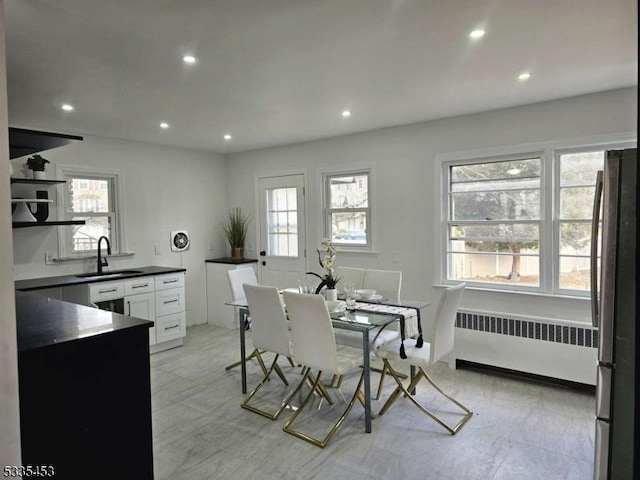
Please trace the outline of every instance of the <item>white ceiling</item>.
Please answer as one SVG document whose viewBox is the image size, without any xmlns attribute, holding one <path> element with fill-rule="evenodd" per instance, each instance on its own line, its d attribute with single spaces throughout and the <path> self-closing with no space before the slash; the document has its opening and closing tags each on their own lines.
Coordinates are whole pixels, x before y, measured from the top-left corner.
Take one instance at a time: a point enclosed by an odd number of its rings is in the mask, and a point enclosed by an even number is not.
<svg viewBox="0 0 640 480">
<path fill-rule="evenodd" d="M 78 134 L 94 134 L 225 153 L 293 143 L 385 127 L 637 85 L 637 4 L 635 0 L 48 0 L 5 0 L 9 120 L 12 125 Z M 486 37 L 472 42 L 467 34 L 478 26 L 486 29 Z M 199 59 L 194 66 L 184 66 L 182 56 L 190 52 Z M 533 74 L 528 82 L 519 82 L 516 76 L 526 70 Z M 59 108 L 63 102 L 75 105 L 75 112 L 64 112 Z M 350 119 L 340 116 L 345 107 L 354 111 Z M 172 127 L 161 131 L 159 122 L 168 121 Z M 228 132 L 234 136 L 230 142 L 221 137 Z"/>
</svg>

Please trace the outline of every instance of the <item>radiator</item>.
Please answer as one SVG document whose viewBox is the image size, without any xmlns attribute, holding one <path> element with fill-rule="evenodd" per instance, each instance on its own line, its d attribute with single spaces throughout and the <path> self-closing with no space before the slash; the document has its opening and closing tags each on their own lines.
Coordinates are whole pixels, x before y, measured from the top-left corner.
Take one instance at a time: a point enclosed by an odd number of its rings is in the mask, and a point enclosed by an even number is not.
<svg viewBox="0 0 640 480">
<path fill-rule="evenodd" d="M 564 380 L 591 385 L 595 385 L 598 339 L 598 330 L 584 323 L 545 318 L 525 317 L 488 312 L 459 310 L 456 319 L 455 342 L 453 351 L 449 358 L 450 366 L 454 367 L 457 359 Z"/>
</svg>

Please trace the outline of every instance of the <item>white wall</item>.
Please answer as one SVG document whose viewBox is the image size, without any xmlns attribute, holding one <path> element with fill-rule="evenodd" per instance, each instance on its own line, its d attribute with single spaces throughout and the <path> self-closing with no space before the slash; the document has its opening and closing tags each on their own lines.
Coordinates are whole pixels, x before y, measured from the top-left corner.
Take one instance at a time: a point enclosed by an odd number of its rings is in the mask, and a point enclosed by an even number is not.
<svg viewBox="0 0 640 480">
<path fill-rule="evenodd" d="M 431 286 L 439 282 L 433 230 L 439 206 L 434 204 L 434 158 L 438 154 L 476 149 L 483 149 L 636 131 L 637 88 L 629 88 L 531 105 L 373 131 L 330 139 L 230 155 L 226 157 L 227 173 L 227 205 L 238 205 L 253 212 L 255 208 L 254 182 L 256 177 L 303 171 L 308 175 L 307 251 L 313 253 L 322 236 L 320 194 L 321 170 L 355 165 L 373 165 L 373 177 L 375 254 L 351 254 L 339 251 L 337 261 L 339 265 L 403 270 L 402 298 L 436 300 L 440 293 Z M 589 322 L 588 300 L 561 299 L 538 296 L 468 291 L 463 302 L 463 307 L 500 312 Z M 312 255 L 308 260 L 309 269 L 316 266 Z M 255 246 L 255 234 L 250 241 Z M 351 121 L 358 122 L 355 115 Z"/>
<path fill-rule="evenodd" d="M 0 243 L 4 248 L 0 249 L 0 393 L 0 469 L 7 465 L 21 465 L 19 418 L 17 361 L 15 310 L 15 299 L 12 273 L 11 224 L 10 212 L 8 136 L 5 53 L 4 22 L 4 2 L 0 0 Z"/>
<path fill-rule="evenodd" d="M 225 212 L 225 166 L 221 155 L 94 136 L 85 136 L 84 141 L 41 153 L 54 164 L 46 166 L 48 178 L 55 178 L 55 164 L 77 165 L 119 170 L 122 174 L 124 224 L 126 239 L 126 251 L 136 252 L 133 257 L 109 258 L 109 269 L 118 269 L 152 265 L 186 268 L 187 320 L 188 325 L 206 323 L 205 259 L 226 256 L 226 251 L 219 224 Z M 95 271 L 95 261 L 69 262 L 44 265 L 45 252 L 58 252 L 57 229 L 70 227 L 33 227 L 14 230 L 13 234 L 14 246 L 15 279 L 62 275 L 72 273 Z M 170 251 L 170 231 L 184 228 L 190 232 L 191 245 L 188 251 L 178 253 Z M 25 158 L 12 160 L 17 176 Z M 161 245 L 162 255 L 156 256 L 154 250 L 155 243 Z M 214 249 L 209 250 L 212 241 Z"/>
</svg>

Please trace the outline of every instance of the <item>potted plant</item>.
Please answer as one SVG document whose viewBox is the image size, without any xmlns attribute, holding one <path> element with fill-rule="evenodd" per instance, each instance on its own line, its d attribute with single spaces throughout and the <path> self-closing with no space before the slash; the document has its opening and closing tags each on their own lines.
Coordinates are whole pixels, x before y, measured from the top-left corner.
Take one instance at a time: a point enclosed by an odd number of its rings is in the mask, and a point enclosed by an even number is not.
<svg viewBox="0 0 640 480">
<path fill-rule="evenodd" d="M 33 171 L 33 175 L 34 179 L 43 179 L 44 177 L 45 165 L 50 162 L 46 159 L 37 154 L 36 154 L 31 157 L 27 159 L 27 167 Z"/>
<path fill-rule="evenodd" d="M 335 276 L 335 271 L 333 267 L 336 255 L 337 249 L 333 244 L 332 246 L 330 239 L 326 238 L 321 242 L 321 245 L 325 251 L 324 261 L 320 249 L 316 249 L 318 254 L 318 261 L 323 270 L 323 275 L 320 275 L 314 272 L 307 272 L 307 274 L 313 275 L 319 278 L 321 281 L 316 290 L 317 294 L 321 292 L 322 288 L 326 286 L 325 297 L 328 300 L 337 300 L 337 293 L 336 286 L 340 278 Z"/>
<path fill-rule="evenodd" d="M 231 248 L 231 258 L 236 259 L 243 259 L 244 247 L 248 230 L 248 226 L 251 220 L 251 216 L 243 214 L 241 207 L 235 207 L 230 209 L 226 220 L 223 224 L 223 230 L 227 240 Z"/>
</svg>

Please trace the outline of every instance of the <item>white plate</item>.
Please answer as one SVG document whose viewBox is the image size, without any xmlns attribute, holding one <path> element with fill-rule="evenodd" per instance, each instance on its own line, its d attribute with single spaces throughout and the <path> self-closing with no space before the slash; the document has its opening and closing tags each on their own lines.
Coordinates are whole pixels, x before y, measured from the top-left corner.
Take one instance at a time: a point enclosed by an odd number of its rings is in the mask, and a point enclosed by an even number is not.
<svg viewBox="0 0 640 480">
<path fill-rule="evenodd" d="M 365 299 L 366 298 L 362 298 L 360 295 L 356 295 L 356 299 L 366 301 L 378 301 L 383 299 L 383 296 L 379 294 L 375 294 L 370 297 Z"/>
<path fill-rule="evenodd" d="M 332 313 L 340 313 L 345 311 L 346 309 L 346 302 L 342 301 L 339 302 L 339 303 L 331 308 L 329 308 L 329 312 Z"/>
</svg>

